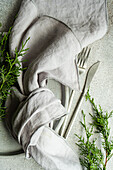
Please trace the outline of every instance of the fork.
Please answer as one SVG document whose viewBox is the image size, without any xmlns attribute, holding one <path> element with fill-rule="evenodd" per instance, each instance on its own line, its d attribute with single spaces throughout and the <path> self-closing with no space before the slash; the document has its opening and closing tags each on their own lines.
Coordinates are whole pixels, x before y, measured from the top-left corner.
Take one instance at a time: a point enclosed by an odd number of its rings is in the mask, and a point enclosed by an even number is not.
<svg viewBox="0 0 113 170">
<path fill-rule="evenodd" d="M 91 48 L 87 47 L 85 48 L 79 53 L 77 57 L 77 61 L 76 61 L 78 66 L 79 72 L 79 74 L 82 74 L 85 70 L 87 65 L 86 64 L 87 61 L 91 50 Z M 69 118 L 68 114 L 67 116 L 63 117 L 59 122 L 56 128 L 55 127 L 55 131 L 61 135 L 62 136 L 64 136 L 64 134 L 68 120 L 68 116 Z M 71 95 L 70 95 L 67 108 L 66 108 L 68 113 L 70 112 L 73 101 L 74 95 L 75 94 L 75 90 L 72 90 L 71 93 Z M 67 89 L 66 92 L 68 93 Z M 68 96 L 67 94 L 66 96 Z"/>
<path fill-rule="evenodd" d="M 82 48 L 84 49 L 79 53 L 77 57 L 77 62 L 76 60 L 79 71 L 79 74 L 83 73 L 85 71 L 87 64 L 86 66 L 88 58 L 91 50 L 91 48 L 87 47 L 86 48 Z"/>
</svg>

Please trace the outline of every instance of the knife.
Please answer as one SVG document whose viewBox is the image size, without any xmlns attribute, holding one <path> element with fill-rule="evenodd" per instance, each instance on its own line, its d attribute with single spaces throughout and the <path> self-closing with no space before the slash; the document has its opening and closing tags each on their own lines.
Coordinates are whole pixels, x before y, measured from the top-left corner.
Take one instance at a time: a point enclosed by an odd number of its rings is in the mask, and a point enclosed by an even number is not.
<svg viewBox="0 0 113 170">
<path fill-rule="evenodd" d="M 100 61 L 98 61 L 95 63 L 88 69 L 85 80 L 82 91 L 79 97 L 78 101 L 76 105 L 73 113 L 67 125 L 63 135 L 64 138 L 67 138 L 72 128 L 74 122 L 76 118 L 78 112 L 83 100 L 84 96 L 86 93 L 95 74 L 97 70 L 100 63 Z"/>
</svg>

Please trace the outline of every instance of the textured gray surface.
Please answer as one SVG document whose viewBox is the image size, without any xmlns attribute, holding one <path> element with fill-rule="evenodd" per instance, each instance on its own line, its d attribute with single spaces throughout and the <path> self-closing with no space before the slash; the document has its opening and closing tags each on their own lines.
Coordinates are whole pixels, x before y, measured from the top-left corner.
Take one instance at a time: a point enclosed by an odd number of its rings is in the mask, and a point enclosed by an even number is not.
<svg viewBox="0 0 113 170">
<path fill-rule="evenodd" d="M 88 67 L 92 64 L 98 60 L 102 61 L 97 72 L 92 82 L 90 87 L 90 91 L 91 95 L 95 98 L 97 104 L 100 104 L 103 108 L 105 110 L 111 111 L 113 108 L 113 55 L 113 0 L 108 0 L 108 16 L 109 20 L 108 27 L 108 31 L 106 35 L 100 40 L 92 44 L 92 49 L 90 57 L 88 61 Z M 25 170 L 23 169 L 32 170 L 39 170 L 43 169 L 32 159 L 28 160 L 25 159 L 24 154 L 22 155 L 14 156 L 6 157 L 8 156 L 1 157 L 0 155 L 0 170 Z M 19 8 L 21 1 L 22 0 L 0 0 L 0 21 L 2 24 L 0 31 L 7 31 L 10 25 L 11 26 L 12 25 L 14 18 Z M 11 151 L 13 147 L 15 150 L 14 145 L 18 150 L 20 147 L 10 136 L 7 131 L 2 122 L 0 122 L 0 152 L 7 151 Z M 81 128 L 79 122 L 81 119 L 81 114 L 79 111 L 79 114 L 76 120 L 72 130 L 68 139 L 68 141 L 72 147 L 72 148 L 76 150 L 74 133 L 81 133 Z M 87 114 L 90 110 L 90 106 L 88 102 L 87 104 L 84 99 L 81 109 L 83 109 Z M 56 94 L 58 97 L 59 85 L 55 83 L 54 83 L 50 83 L 51 88 Z M 113 168 L 113 157 L 109 162 L 107 168 L 107 170 L 112 170 Z M 81 88 L 82 86 L 85 75 L 82 75 L 80 78 Z M 111 119 L 110 122 L 110 126 L 112 127 L 111 132 L 112 135 L 113 133 L 113 128 L 112 123 L 113 119 Z M 78 95 L 76 91 L 75 102 Z M 88 122 L 89 120 L 88 115 L 87 117 Z M 74 107 L 74 102 L 73 105 Z"/>
<path fill-rule="evenodd" d="M 14 20 L 16 15 L 17 15 L 18 11 L 20 7 L 21 1 L 23 0 L 0 0 L 0 21 L 2 25 L 2 28 L 1 26 L 0 31 L 7 31 L 10 26 L 12 26 Z"/>
<path fill-rule="evenodd" d="M 92 49 L 90 57 L 88 61 L 88 66 L 89 66 L 98 60 L 101 61 L 100 65 L 92 82 L 91 83 L 90 90 L 91 96 L 95 98 L 95 101 L 96 103 L 101 105 L 104 111 L 105 110 L 109 111 L 113 110 L 113 92 L 112 94 L 113 88 L 113 40 L 112 42 L 113 36 L 113 2 L 112 0 L 108 0 L 108 4 L 107 2 L 108 8 L 108 20 L 109 18 L 108 29 L 107 34 L 100 40 L 92 44 Z M 75 125 L 73 128 L 68 140 L 72 145 L 74 149 L 75 147 L 74 141 L 77 140 L 75 139 L 73 134 L 76 133 L 80 134 L 81 132 L 79 121 L 82 120 L 81 117 L 81 111 L 80 111 L 75 123 Z M 91 112 L 91 108 L 89 103 L 84 100 L 83 104 L 82 105 L 81 109 L 82 111 L 83 109 L 87 116 L 87 122 L 89 122 L 89 118 L 87 113 Z M 112 170 L 113 168 L 113 158 L 108 162 L 107 169 L 108 170 Z M 111 135 L 113 135 L 113 118 L 110 119 Z M 81 80 L 81 84 L 83 83 L 84 75 L 82 75 L 80 79 Z M 99 142 L 99 136 L 97 136 Z"/>
</svg>

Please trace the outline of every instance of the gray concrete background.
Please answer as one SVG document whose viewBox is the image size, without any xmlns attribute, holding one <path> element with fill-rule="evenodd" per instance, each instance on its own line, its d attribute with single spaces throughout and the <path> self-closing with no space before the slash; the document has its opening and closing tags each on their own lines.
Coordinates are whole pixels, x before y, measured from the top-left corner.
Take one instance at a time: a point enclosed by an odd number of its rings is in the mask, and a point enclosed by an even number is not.
<svg viewBox="0 0 113 170">
<path fill-rule="evenodd" d="M 102 62 L 101 63 L 97 72 L 91 84 L 90 89 L 91 96 L 94 97 L 97 104 L 100 104 L 105 112 L 106 110 L 110 111 L 113 110 L 113 0 L 108 0 L 107 4 L 108 8 L 108 17 L 109 21 L 108 26 L 108 31 L 106 35 L 100 40 L 96 42 L 91 45 L 92 49 L 89 60 L 88 61 L 88 67 L 98 60 Z M 21 154 L 17 156 L 0 156 L 0 170 L 26 170 L 24 169 L 31 170 L 42 170 L 42 169 L 32 158 L 29 160 L 25 159 L 25 158 L 24 154 Z M 9 27 L 10 26 L 11 26 L 14 20 L 14 18 L 18 11 L 20 6 L 21 0 L 0 0 L 0 21 L 2 24 L 2 28 L 1 26 L 0 31 L 7 31 Z M 21 148 L 14 140 L 9 134 L 6 128 L 3 123 L 4 122 L 0 122 L 0 152 L 8 152 L 16 150 L 18 150 Z M 81 110 L 83 109 L 84 111 L 87 115 L 87 122 L 91 121 L 90 120 L 88 114 L 91 110 L 90 104 L 84 100 L 78 115 L 68 139 L 67 140 L 71 146 L 74 150 L 77 150 L 77 147 L 75 145 L 76 139 L 74 135 L 74 133 L 81 134 L 82 132 L 81 127 L 79 122 L 82 118 L 81 117 Z M 49 87 L 53 90 L 55 94 L 59 97 L 60 88 L 59 84 L 53 81 L 49 81 Z M 113 158 L 108 162 L 107 169 L 108 170 L 113 170 Z M 110 119 L 111 135 L 113 135 L 113 118 Z M 81 88 L 83 83 L 83 81 L 84 83 L 85 74 L 80 76 L 80 80 Z M 73 109 L 79 94 L 77 91 L 76 93 L 73 104 L 72 111 Z M 98 135 L 98 139 L 100 139 Z"/>
</svg>

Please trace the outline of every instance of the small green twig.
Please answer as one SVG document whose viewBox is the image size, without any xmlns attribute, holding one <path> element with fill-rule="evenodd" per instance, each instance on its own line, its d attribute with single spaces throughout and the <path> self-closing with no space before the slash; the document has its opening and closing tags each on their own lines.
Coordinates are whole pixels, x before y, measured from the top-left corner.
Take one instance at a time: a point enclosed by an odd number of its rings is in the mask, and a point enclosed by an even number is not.
<svg viewBox="0 0 113 170">
<path fill-rule="evenodd" d="M 90 115 L 92 119 L 92 123 L 90 123 L 91 129 L 91 131 L 86 125 L 86 121 L 84 112 L 82 110 L 83 120 L 85 122 L 80 122 L 82 126 L 85 130 L 86 136 L 86 142 L 85 139 L 76 135 L 77 136 L 79 140 L 77 145 L 79 146 L 81 153 L 79 154 L 83 156 L 81 157 L 80 158 L 81 164 L 87 168 L 87 169 L 92 170 L 106 170 L 106 167 L 108 162 L 111 158 L 113 155 L 113 153 L 111 153 L 113 149 L 113 141 L 108 139 L 110 138 L 110 130 L 108 122 L 108 119 L 111 118 L 113 112 L 112 110 L 109 114 L 108 112 L 104 113 L 100 105 L 98 106 L 95 104 L 94 99 L 93 97 L 92 99 L 89 93 L 89 89 L 86 95 L 86 100 L 89 100 L 92 106 L 93 110 L 93 114 L 88 113 Z M 101 135 L 103 140 L 102 145 L 104 149 L 105 153 L 105 163 L 104 161 L 102 153 L 102 151 L 96 147 L 95 139 L 92 143 L 90 140 L 90 137 L 93 136 L 94 133 L 100 133 Z M 93 128 L 94 126 L 96 130 L 94 131 L 93 132 Z M 95 154 L 93 154 L 92 149 L 95 151 Z M 97 157 L 94 156 L 97 155 Z M 85 147 L 80 147 L 83 146 Z M 95 158 L 97 159 L 94 159 Z"/>
<path fill-rule="evenodd" d="M 24 42 L 26 43 L 22 43 L 22 46 L 19 52 L 16 47 L 15 52 L 15 58 L 12 58 L 9 53 L 8 45 L 9 41 L 9 36 L 11 32 L 12 28 L 11 26 L 8 32 L 8 33 L 3 35 L 1 32 L 0 37 L 1 37 L 0 46 L 0 116 L 1 118 L 4 117 L 5 113 L 5 109 L 4 104 L 10 89 L 14 84 L 19 76 L 21 71 L 25 69 L 23 68 L 21 68 L 21 64 L 19 60 L 20 55 L 21 56 L 23 57 L 28 49 L 27 47 L 25 50 L 25 47 L 27 43 L 30 38 L 29 38 Z"/>
</svg>

